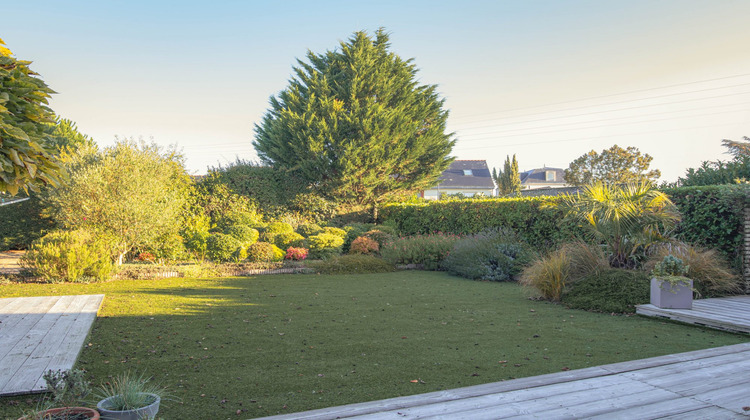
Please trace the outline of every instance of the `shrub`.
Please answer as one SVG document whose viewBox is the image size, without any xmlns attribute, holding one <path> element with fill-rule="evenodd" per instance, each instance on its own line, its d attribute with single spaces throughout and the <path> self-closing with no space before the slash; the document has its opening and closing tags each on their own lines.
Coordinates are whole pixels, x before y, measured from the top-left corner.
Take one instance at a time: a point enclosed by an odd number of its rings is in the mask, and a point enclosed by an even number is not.
<svg viewBox="0 0 750 420">
<path fill-rule="evenodd" d="M 392 264 L 397 265 L 415 264 L 422 265 L 425 270 L 438 270 L 443 260 L 453 248 L 454 244 L 461 238 L 457 235 L 436 233 L 438 234 L 418 235 L 400 238 L 380 249 L 381 256 Z"/>
<path fill-rule="evenodd" d="M 289 247 L 284 258 L 288 260 L 292 260 L 299 261 L 306 259 L 308 255 L 308 249 L 304 248 Z"/>
<path fill-rule="evenodd" d="M 650 299 L 650 280 L 648 275 L 642 271 L 621 269 L 607 269 L 598 274 L 588 276 L 575 283 L 564 292 L 561 299 L 563 304 L 570 308 L 588 310 L 609 313 L 635 313 L 635 305 L 648 303 Z"/>
<path fill-rule="evenodd" d="M 395 271 L 393 265 L 377 257 L 365 255 L 343 255 L 322 261 L 313 261 L 306 263 L 308 267 L 313 269 L 320 274 L 352 274 L 375 273 Z"/>
<path fill-rule="evenodd" d="M 211 260 L 216 262 L 237 261 L 237 258 L 241 256 L 241 251 L 237 251 L 242 248 L 242 243 L 233 236 L 221 233 L 212 233 L 207 240 L 207 257 Z"/>
<path fill-rule="evenodd" d="M 317 224 L 313 223 L 307 224 L 301 224 L 297 226 L 296 232 L 305 237 L 316 235 L 323 232 L 323 228 Z"/>
<path fill-rule="evenodd" d="M 244 247 L 247 247 L 258 241 L 259 233 L 257 229 L 252 228 L 246 225 L 231 225 L 226 228 L 223 233 L 231 236 L 238 240 Z"/>
<path fill-rule="evenodd" d="M 373 240 L 377 242 L 378 246 L 382 248 L 388 244 L 393 241 L 394 237 L 391 233 L 388 233 L 379 229 L 374 229 L 367 232 L 362 236 L 364 236 Z"/>
<path fill-rule="evenodd" d="M 379 247 L 378 243 L 374 240 L 367 237 L 359 237 L 352 242 L 349 250 L 349 254 L 365 254 L 376 253 L 379 251 Z"/>
<path fill-rule="evenodd" d="M 207 249 L 207 240 L 210 235 L 209 231 L 211 224 L 210 217 L 204 214 L 199 214 L 186 218 L 185 223 L 181 231 L 184 243 L 186 249 L 196 254 L 202 258 L 205 254 Z"/>
<path fill-rule="evenodd" d="M 283 260 L 286 253 L 273 244 L 265 242 L 256 242 L 247 249 L 247 259 L 251 262 L 260 262 L 279 261 Z"/>
<path fill-rule="evenodd" d="M 323 228 L 323 233 L 334 235 L 340 237 L 344 241 L 347 236 L 347 232 L 343 229 L 340 228 L 327 226 Z"/>
<path fill-rule="evenodd" d="M 321 233 L 321 234 L 310 236 L 307 240 L 311 258 L 327 258 L 333 255 L 340 253 L 344 240 L 339 236 L 328 233 Z"/>
<path fill-rule="evenodd" d="M 294 228 L 290 224 L 283 222 L 273 222 L 268 224 L 263 232 L 260 236 L 260 239 L 264 242 L 274 243 L 277 235 L 284 233 L 294 233 Z"/>
<path fill-rule="evenodd" d="M 524 269 L 520 278 L 520 284 L 526 287 L 535 289 L 543 298 L 554 301 L 559 301 L 566 284 L 569 278 L 570 264 L 570 258 L 563 250 L 559 249 L 546 256 L 537 259 L 529 266 Z"/>
<path fill-rule="evenodd" d="M 31 269 L 39 276 L 51 282 L 56 281 L 78 282 L 93 279 L 101 281 L 105 280 L 114 273 L 115 269 L 112 258 L 113 248 L 111 242 L 88 231 L 79 229 L 72 231 L 53 231 L 33 243 L 30 249 L 21 260 L 21 264 L 25 267 Z"/>
<path fill-rule="evenodd" d="M 343 244 L 342 248 L 344 252 L 348 252 L 351 244 L 353 240 L 363 235 L 368 231 L 374 228 L 375 224 L 363 223 L 353 223 L 342 227 L 347 233 L 344 244 Z"/>
<path fill-rule="evenodd" d="M 143 252 L 139 253 L 136 259 L 137 261 L 146 262 L 152 263 L 155 262 L 156 258 L 154 254 L 150 252 Z"/>
<path fill-rule="evenodd" d="M 529 266 L 524 269 L 520 278 L 520 283 L 528 288 L 533 289 L 542 297 L 549 300 L 559 301 L 563 290 L 568 286 L 585 277 L 609 269 L 609 262 L 600 246 L 592 245 L 580 241 L 566 243 L 547 255 L 538 258 Z"/>
<path fill-rule="evenodd" d="M 300 234 L 296 232 L 285 232 L 278 234 L 275 238 L 275 244 L 281 248 L 281 249 L 285 249 L 289 247 L 302 247 L 305 242 L 305 238 Z"/>
<path fill-rule="evenodd" d="M 742 292 L 741 278 L 732 271 L 722 256 L 716 250 L 707 250 L 679 242 L 674 244 L 664 244 L 653 248 L 649 259 L 644 265 L 644 269 L 647 273 L 652 270 L 658 262 L 668 255 L 672 255 L 682 260 L 688 268 L 686 276 L 694 281 L 694 287 L 702 297 L 713 297 Z"/>
<path fill-rule="evenodd" d="M 514 278 L 531 259 L 531 253 L 527 245 L 512 231 L 503 228 L 486 231 L 465 237 L 456 242 L 452 250 L 442 263 L 442 267 L 450 273 L 471 279 L 497 281 L 512 281 Z"/>
</svg>

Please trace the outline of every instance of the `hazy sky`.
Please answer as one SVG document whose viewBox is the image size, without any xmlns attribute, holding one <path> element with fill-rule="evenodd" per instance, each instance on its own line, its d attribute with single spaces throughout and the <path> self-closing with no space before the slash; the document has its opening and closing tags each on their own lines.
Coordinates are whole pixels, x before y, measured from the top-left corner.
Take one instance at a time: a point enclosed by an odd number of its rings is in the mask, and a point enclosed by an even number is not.
<svg viewBox="0 0 750 420">
<path fill-rule="evenodd" d="M 636 147 L 654 157 L 652 166 L 662 170 L 662 178 L 671 181 L 704 160 L 728 159 L 719 141 L 750 134 L 750 0 L 469 1 L 155 1 L 22 1 L 0 0 L 0 36 L 17 58 L 27 60 L 57 94 L 50 104 L 57 114 L 77 122 L 79 129 L 103 145 L 113 144 L 115 136 L 152 138 L 161 145 L 176 144 L 183 150 L 191 173 L 205 173 L 207 167 L 256 157 L 252 146 L 253 126 L 268 108 L 268 98 L 286 87 L 297 58 L 304 58 L 308 49 L 318 53 L 335 48 L 359 29 L 372 33 L 381 26 L 391 34 L 392 50 L 404 58 L 414 58 L 422 84 L 437 84 L 450 112 L 448 127 L 459 139 L 452 155 L 460 159 L 486 159 L 491 166 L 501 166 L 507 154 L 516 154 L 521 170 L 545 166 L 565 168 L 574 159 L 592 149 L 600 151 L 615 144 Z"/>
</svg>

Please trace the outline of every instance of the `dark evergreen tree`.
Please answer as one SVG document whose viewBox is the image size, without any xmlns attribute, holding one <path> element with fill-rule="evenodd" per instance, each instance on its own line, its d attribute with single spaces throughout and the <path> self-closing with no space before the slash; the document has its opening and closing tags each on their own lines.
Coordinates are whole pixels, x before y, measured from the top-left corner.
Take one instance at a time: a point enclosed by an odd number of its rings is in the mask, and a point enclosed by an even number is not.
<svg viewBox="0 0 750 420">
<path fill-rule="evenodd" d="M 306 181 L 314 190 L 328 198 L 340 202 L 372 206 L 376 217 L 378 204 L 399 195 L 435 186 L 439 177 L 453 159 L 448 156 L 455 142 L 445 128 L 448 112 L 443 109 L 444 100 L 438 97 L 435 85 L 419 85 L 416 79 L 417 69 L 411 60 L 403 60 L 389 50 L 389 37 L 381 27 L 373 39 L 364 32 L 357 32 L 346 42 L 341 43 L 339 49 L 319 54 L 308 52 L 307 63 L 300 60 L 288 87 L 277 96 L 270 99 L 270 107 L 260 124 L 255 125 L 256 137 L 253 144 L 262 161 Z"/>
<path fill-rule="evenodd" d="M 500 195 L 519 195 L 521 188 L 520 174 L 518 169 L 518 165 L 515 153 L 511 161 L 510 156 L 506 156 L 506 160 L 504 164 L 504 169 L 498 176 L 498 184 Z"/>
</svg>

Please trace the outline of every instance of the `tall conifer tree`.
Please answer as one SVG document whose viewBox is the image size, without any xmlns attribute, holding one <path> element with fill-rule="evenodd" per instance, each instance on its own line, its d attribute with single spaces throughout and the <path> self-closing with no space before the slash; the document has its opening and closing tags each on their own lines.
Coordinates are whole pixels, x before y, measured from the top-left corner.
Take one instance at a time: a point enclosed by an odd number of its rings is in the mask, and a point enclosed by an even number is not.
<svg viewBox="0 0 750 420">
<path fill-rule="evenodd" d="M 372 206 L 376 218 L 378 204 L 398 195 L 432 187 L 453 159 L 448 156 L 455 142 L 445 128 L 448 112 L 443 109 L 444 100 L 438 97 L 436 85 L 419 85 L 416 79 L 417 70 L 411 59 L 403 60 L 389 50 L 388 36 L 381 27 L 372 39 L 364 32 L 357 32 L 336 50 L 318 54 L 308 51 L 307 62 L 299 61 L 288 87 L 277 96 L 270 99 L 270 107 L 260 124 L 255 125 L 256 137 L 253 144 L 262 162 L 294 174 L 309 183 L 314 190 L 335 201 Z"/>
</svg>

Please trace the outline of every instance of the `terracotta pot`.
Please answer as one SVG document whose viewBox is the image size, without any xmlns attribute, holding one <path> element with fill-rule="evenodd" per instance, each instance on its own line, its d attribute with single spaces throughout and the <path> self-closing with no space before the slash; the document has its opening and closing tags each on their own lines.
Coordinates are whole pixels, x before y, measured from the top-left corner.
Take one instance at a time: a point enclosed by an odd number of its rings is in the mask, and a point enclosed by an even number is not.
<svg viewBox="0 0 750 420">
<path fill-rule="evenodd" d="M 38 418 L 44 419 L 49 418 L 45 416 L 53 416 L 62 414 L 67 413 L 72 415 L 81 414 L 87 415 L 89 419 L 94 420 L 100 420 L 100 415 L 98 411 L 90 408 L 84 407 L 64 407 L 60 408 L 54 408 L 43 411 L 45 412 L 40 413 Z M 23 417 L 18 420 L 32 420 L 38 417 Z"/>
</svg>

